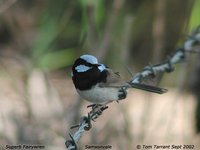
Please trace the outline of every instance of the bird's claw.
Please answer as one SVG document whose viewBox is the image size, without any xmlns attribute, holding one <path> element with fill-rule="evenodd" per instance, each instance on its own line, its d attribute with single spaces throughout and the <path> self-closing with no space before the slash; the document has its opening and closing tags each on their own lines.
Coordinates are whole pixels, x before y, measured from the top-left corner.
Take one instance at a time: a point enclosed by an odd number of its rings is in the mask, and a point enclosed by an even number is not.
<svg viewBox="0 0 200 150">
<path fill-rule="evenodd" d="M 92 109 L 89 113 L 89 115 L 92 121 L 93 119 L 93 121 L 100 115 L 101 115 L 104 110 L 108 108 L 108 106 L 100 104 L 93 104 L 88 107 L 92 107 Z"/>
</svg>

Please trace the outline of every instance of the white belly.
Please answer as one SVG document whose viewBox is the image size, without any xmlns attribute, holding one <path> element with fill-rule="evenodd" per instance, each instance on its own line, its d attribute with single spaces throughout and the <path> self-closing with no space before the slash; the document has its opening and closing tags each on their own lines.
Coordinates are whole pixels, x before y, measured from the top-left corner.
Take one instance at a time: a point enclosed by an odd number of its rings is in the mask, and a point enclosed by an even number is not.
<svg viewBox="0 0 200 150">
<path fill-rule="evenodd" d="M 81 97 L 93 103 L 98 104 L 102 104 L 113 101 L 119 100 L 119 88 L 109 88 L 111 87 L 107 88 L 102 88 L 95 86 L 95 87 L 89 90 L 85 90 L 83 91 L 77 90 L 77 91 Z"/>
</svg>

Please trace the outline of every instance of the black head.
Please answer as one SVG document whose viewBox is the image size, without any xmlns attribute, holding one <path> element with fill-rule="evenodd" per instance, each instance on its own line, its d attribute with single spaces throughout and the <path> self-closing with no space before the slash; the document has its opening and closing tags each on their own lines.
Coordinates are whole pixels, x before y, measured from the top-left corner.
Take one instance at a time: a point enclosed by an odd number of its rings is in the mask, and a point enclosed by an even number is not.
<svg viewBox="0 0 200 150">
<path fill-rule="evenodd" d="M 73 65 L 72 70 L 72 79 L 74 84 L 77 89 L 82 90 L 87 90 L 91 88 L 95 85 L 100 82 L 106 82 L 106 78 L 107 74 L 106 68 L 103 64 L 99 64 L 97 58 L 91 55 L 82 55 L 77 59 Z"/>
</svg>

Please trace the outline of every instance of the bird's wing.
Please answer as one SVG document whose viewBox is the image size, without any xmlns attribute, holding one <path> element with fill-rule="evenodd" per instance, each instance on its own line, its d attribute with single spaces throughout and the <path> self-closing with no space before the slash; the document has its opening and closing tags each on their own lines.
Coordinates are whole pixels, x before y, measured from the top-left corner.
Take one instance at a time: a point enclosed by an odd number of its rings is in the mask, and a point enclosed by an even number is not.
<svg viewBox="0 0 200 150">
<path fill-rule="evenodd" d="M 132 83 L 124 81 L 119 74 L 119 73 L 114 72 L 110 69 L 107 68 L 107 75 L 106 82 L 103 82 L 99 83 L 99 86 L 102 87 L 113 87 L 120 88 L 118 87 L 134 88 L 147 91 L 150 92 L 156 93 L 158 94 L 162 94 L 167 92 L 167 89 L 161 88 L 156 86 L 146 85 L 148 84 L 136 83 Z"/>
<path fill-rule="evenodd" d="M 106 82 L 103 82 L 99 83 L 99 86 L 102 87 L 131 87 L 127 82 L 122 79 L 118 72 L 113 72 L 111 69 L 107 68 L 106 67 L 107 75 Z"/>
</svg>

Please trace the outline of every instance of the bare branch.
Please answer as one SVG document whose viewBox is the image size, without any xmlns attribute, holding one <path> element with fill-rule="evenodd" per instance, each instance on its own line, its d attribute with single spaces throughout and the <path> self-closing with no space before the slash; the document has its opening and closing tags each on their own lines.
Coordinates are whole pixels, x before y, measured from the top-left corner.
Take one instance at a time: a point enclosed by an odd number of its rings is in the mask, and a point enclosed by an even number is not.
<svg viewBox="0 0 200 150">
<path fill-rule="evenodd" d="M 185 42 L 183 46 L 183 47 L 177 49 L 174 54 L 170 56 L 162 63 L 156 65 L 150 66 L 145 67 L 141 72 L 136 74 L 131 80 L 132 83 L 141 83 L 143 79 L 145 79 L 154 76 L 159 73 L 167 72 L 168 73 L 173 71 L 174 69 L 174 65 L 176 64 L 184 61 L 186 57 L 186 52 L 192 52 L 190 53 L 196 52 L 200 52 L 200 27 L 196 27 L 198 28 L 193 32 L 191 36 L 189 36 L 187 40 Z"/>
</svg>

